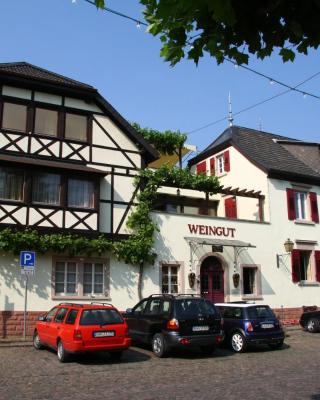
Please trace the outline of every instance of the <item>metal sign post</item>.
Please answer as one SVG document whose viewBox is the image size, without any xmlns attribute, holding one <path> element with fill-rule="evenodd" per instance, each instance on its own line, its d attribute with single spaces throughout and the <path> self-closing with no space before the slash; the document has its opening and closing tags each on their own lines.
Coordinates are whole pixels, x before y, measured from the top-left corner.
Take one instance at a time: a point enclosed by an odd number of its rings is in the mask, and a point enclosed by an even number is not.
<svg viewBox="0 0 320 400">
<path fill-rule="evenodd" d="M 24 310 L 23 332 L 23 336 L 24 340 L 26 340 L 27 328 L 27 301 L 28 287 L 29 275 L 34 275 L 35 268 L 36 258 L 35 252 L 29 251 L 21 251 L 20 254 L 20 258 L 21 274 L 26 276 L 25 277 L 25 289 Z"/>
<path fill-rule="evenodd" d="M 25 274 L 25 294 L 24 311 L 24 318 L 23 333 L 23 337 L 25 341 L 26 339 L 26 332 L 27 310 L 27 301 L 28 283 L 28 274 Z"/>
</svg>

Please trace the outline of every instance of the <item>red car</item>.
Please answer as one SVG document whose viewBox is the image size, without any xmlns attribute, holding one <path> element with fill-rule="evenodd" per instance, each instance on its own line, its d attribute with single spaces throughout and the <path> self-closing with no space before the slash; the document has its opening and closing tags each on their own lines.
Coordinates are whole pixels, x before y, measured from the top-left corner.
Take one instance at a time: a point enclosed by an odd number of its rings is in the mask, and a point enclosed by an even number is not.
<svg viewBox="0 0 320 400">
<path fill-rule="evenodd" d="M 117 309 L 109 303 L 93 303 L 89 305 L 83 304 L 61 303 L 39 318 L 37 322 L 33 337 L 33 344 L 36 349 L 40 349 L 47 346 L 57 350 L 57 354 L 59 361 L 64 362 L 67 360 L 70 353 L 79 353 L 95 351 L 110 351 L 112 359 L 120 359 L 123 351 L 131 345 L 131 339 L 128 333 L 128 326 Z"/>
</svg>

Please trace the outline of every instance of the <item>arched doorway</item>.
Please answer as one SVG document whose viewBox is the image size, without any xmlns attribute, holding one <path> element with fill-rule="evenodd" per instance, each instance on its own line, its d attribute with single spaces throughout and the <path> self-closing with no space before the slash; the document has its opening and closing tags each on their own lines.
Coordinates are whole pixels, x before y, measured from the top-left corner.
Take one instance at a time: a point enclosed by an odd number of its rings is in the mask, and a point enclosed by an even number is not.
<svg viewBox="0 0 320 400">
<path fill-rule="evenodd" d="M 222 267 L 221 262 L 218 258 L 213 256 L 209 256 L 202 262 L 200 271 L 201 283 L 201 295 L 205 298 L 216 303 L 220 302 L 224 302 L 224 272 Z"/>
</svg>

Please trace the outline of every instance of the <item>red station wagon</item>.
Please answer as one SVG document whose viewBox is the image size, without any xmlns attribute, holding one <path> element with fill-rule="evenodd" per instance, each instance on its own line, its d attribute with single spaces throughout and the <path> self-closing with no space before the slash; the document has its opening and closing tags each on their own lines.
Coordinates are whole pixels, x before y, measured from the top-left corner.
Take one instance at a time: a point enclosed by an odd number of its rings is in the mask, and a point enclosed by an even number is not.
<svg viewBox="0 0 320 400">
<path fill-rule="evenodd" d="M 61 303 L 39 318 L 36 324 L 33 339 L 33 344 L 36 349 L 40 349 L 47 346 L 57 350 L 58 361 L 65 362 L 70 353 L 79 353 L 95 351 L 110 351 L 112 359 L 120 359 L 123 351 L 131 345 L 131 339 L 128 333 L 128 326 L 116 308 L 110 304 L 106 303 L 92 303 L 89 305 L 83 304 Z"/>
</svg>

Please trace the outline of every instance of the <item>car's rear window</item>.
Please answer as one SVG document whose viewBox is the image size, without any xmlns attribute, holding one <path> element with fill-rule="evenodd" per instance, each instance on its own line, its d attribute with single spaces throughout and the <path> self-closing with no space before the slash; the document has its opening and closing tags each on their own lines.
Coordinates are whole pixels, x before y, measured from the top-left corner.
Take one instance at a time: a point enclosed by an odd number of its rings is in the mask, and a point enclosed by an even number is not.
<svg viewBox="0 0 320 400">
<path fill-rule="evenodd" d="M 90 310 L 83 310 L 80 320 L 80 325 L 101 325 L 114 324 L 123 323 L 123 320 L 120 314 L 114 309 L 94 309 Z"/>
<path fill-rule="evenodd" d="M 248 318 L 252 319 L 263 318 L 274 318 L 275 316 L 272 310 L 267 306 L 256 306 L 252 307 L 248 307 L 247 310 Z"/>
<path fill-rule="evenodd" d="M 217 311 L 212 303 L 206 300 L 200 299 L 180 299 L 176 301 L 175 305 L 176 317 L 179 318 L 186 318 L 196 316 L 200 314 L 214 316 L 219 315 Z"/>
</svg>

